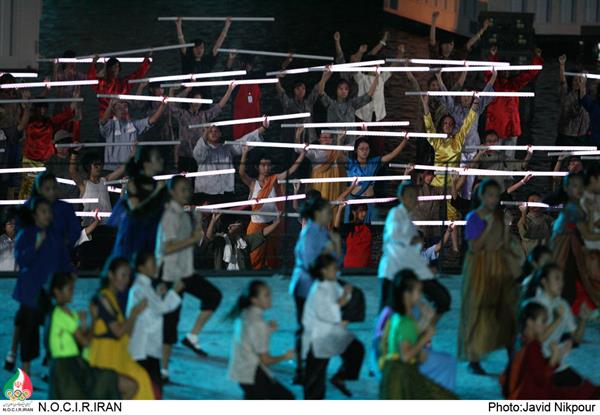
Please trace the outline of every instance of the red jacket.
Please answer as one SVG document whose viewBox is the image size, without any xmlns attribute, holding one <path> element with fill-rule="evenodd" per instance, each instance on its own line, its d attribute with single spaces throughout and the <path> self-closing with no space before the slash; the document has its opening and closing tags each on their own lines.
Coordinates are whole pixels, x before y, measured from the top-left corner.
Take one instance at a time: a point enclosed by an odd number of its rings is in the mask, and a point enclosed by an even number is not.
<svg viewBox="0 0 600 415">
<path fill-rule="evenodd" d="M 25 138 L 23 154 L 25 158 L 35 161 L 43 162 L 48 160 L 51 156 L 55 154 L 55 148 L 53 142 L 53 138 L 56 131 L 60 129 L 68 121 L 75 116 L 75 112 L 69 107 L 50 118 L 43 120 L 32 121 L 27 124 L 25 131 Z"/>
<path fill-rule="evenodd" d="M 373 266 L 371 254 L 372 238 L 372 234 L 369 225 L 363 224 L 357 225 L 351 224 L 347 226 L 351 226 L 353 228 L 351 233 L 349 232 L 346 238 L 346 253 L 343 266 L 347 269 L 352 268 L 367 268 Z"/>
<path fill-rule="evenodd" d="M 486 129 L 492 129 L 496 131 L 501 139 L 520 136 L 522 132 L 520 123 L 519 104 L 519 97 L 500 97 L 494 99 L 489 105 L 487 109 Z M 498 77 L 493 87 L 495 92 L 517 92 L 524 88 L 527 84 L 536 78 L 540 71 L 538 70 L 522 71 L 515 77 L 504 79 Z M 531 65 L 543 65 L 543 59 L 535 55 L 532 60 Z M 490 61 L 498 61 L 497 55 L 488 57 Z M 486 73 L 486 82 L 490 79 L 491 73 Z"/>
<path fill-rule="evenodd" d="M 99 81 L 98 85 L 92 87 L 97 94 L 127 94 L 131 91 L 132 85 L 127 81 L 135 79 L 143 78 L 149 70 L 150 62 L 148 58 L 146 58 L 137 70 L 129 75 L 122 78 L 114 78 L 110 80 L 97 77 L 96 66 L 94 63 L 91 64 L 86 77 L 91 80 L 97 80 Z M 99 117 L 102 117 L 107 107 L 110 100 L 105 98 L 99 98 Z"/>
<path fill-rule="evenodd" d="M 260 107 L 261 91 L 259 85 L 255 84 L 250 85 L 241 85 L 237 87 L 238 89 L 237 93 L 233 101 L 233 119 L 253 118 L 262 116 Z M 243 124 L 233 125 L 232 139 L 236 140 L 260 127 L 261 123 L 250 123 L 248 124 Z"/>
</svg>

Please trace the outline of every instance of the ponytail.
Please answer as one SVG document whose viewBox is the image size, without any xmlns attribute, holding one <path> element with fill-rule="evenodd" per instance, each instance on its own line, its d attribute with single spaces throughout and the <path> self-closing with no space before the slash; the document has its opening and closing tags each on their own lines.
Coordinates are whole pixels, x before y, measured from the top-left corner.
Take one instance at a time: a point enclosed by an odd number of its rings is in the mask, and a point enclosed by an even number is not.
<svg viewBox="0 0 600 415">
<path fill-rule="evenodd" d="M 256 298 L 258 296 L 260 288 L 267 287 L 266 283 L 260 280 L 252 280 L 248 285 L 244 291 L 238 298 L 235 303 L 235 304 L 227 314 L 223 320 L 227 320 L 232 321 L 236 319 L 241 315 L 243 311 L 249 308 L 252 304 L 252 298 Z"/>
</svg>

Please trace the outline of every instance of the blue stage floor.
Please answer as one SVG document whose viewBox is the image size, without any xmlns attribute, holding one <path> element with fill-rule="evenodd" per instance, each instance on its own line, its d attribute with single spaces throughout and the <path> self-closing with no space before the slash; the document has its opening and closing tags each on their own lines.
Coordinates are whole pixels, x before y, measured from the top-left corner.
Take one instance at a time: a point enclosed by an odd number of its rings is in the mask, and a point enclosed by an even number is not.
<svg viewBox="0 0 600 415">
<path fill-rule="evenodd" d="M 179 345 L 174 348 L 171 370 L 172 383 L 165 387 L 165 399 L 240 399 L 242 395 L 239 386 L 226 378 L 227 361 L 229 353 L 232 324 L 221 320 L 250 278 L 211 278 L 213 282 L 223 291 L 224 297 L 222 306 L 207 326 L 200 339 L 203 348 L 211 354 L 211 358 L 199 359 L 187 349 Z M 273 309 L 267 313 L 267 318 L 277 320 L 280 328 L 272 337 L 272 353 L 281 353 L 293 347 L 293 335 L 295 328 L 294 307 L 292 299 L 287 294 L 288 280 L 272 278 L 268 281 L 273 290 Z M 598 323 L 588 324 L 583 345 L 571 353 L 570 362 L 575 369 L 600 385 L 600 332 Z M 459 314 L 460 277 L 449 277 L 441 280 L 450 290 L 453 298 L 452 309 L 440 322 L 433 343 L 434 349 L 456 354 L 456 337 Z M 501 399 L 497 377 L 474 376 L 468 372 L 464 363 L 459 363 L 457 375 L 457 394 L 464 399 Z M 373 323 L 377 310 L 379 284 L 375 277 L 351 277 L 346 280 L 363 289 L 367 297 L 368 312 L 366 322 L 352 325 L 352 329 L 366 346 L 370 345 Z M 13 318 L 18 305 L 10 297 L 15 280 L 3 279 L 0 283 L 0 291 L 5 302 L 1 317 L 5 321 L 0 330 L 0 353 L 4 356 L 9 347 Z M 377 399 L 378 381 L 368 375 L 368 365 L 366 361 L 359 381 L 348 383 L 354 394 L 354 399 Z M 87 302 L 98 285 L 98 280 L 85 279 L 77 282 L 74 309 L 87 308 Z M 34 398 L 42 399 L 46 397 L 47 385 L 40 379 L 45 370 L 38 359 L 32 367 L 32 380 L 34 387 Z M 298 398 L 302 397 L 302 388 L 290 385 L 294 369 L 292 363 L 283 363 L 273 368 L 277 377 L 292 389 Z M 186 297 L 180 328 L 181 335 L 190 327 L 198 309 L 198 303 L 193 297 Z M 482 364 L 490 373 L 499 374 L 506 364 L 506 353 L 502 351 L 489 355 Z M 327 395 L 328 399 L 345 399 L 339 392 L 328 387 Z M 334 372 L 340 362 L 335 358 L 330 364 L 329 371 Z M 10 376 L 5 372 L 6 380 Z"/>
</svg>

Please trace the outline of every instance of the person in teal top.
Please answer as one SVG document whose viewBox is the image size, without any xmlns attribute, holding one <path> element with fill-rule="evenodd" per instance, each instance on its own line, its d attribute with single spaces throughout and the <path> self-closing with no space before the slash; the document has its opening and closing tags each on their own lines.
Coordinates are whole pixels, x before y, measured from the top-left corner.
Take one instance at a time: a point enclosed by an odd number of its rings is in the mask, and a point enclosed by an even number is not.
<svg viewBox="0 0 600 415">
<path fill-rule="evenodd" d="M 87 324 L 87 315 L 85 311 L 73 312 L 68 305 L 73 297 L 75 278 L 73 274 L 65 272 L 54 273 L 51 282 L 50 289 L 55 305 L 50 315 L 47 343 L 50 356 L 50 369 L 48 399 L 72 400 L 89 399 L 122 399 L 118 389 L 118 376 L 114 371 L 91 368 L 82 355 L 82 349 L 90 343 L 92 333 Z"/>
<path fill-rule="evenodd" d="M 380 361 L 382 376 L 380 383 L 379 399 L 456 399 L 455 395 L 419 372 L 419 365 L 427 359 L 427 353 L 423 350 L 431 340 L 435 332 L 434 323 L 428 322 L 421 330 L 413 313 L 414 308 L 420 303 L 422 292 L 422 283 L 411 270 L 404 269 L 395 276 L 391 293 L 390 304 L 394 312 L 386 324 L 381 341 L 382 351 Z"/>
</svg>

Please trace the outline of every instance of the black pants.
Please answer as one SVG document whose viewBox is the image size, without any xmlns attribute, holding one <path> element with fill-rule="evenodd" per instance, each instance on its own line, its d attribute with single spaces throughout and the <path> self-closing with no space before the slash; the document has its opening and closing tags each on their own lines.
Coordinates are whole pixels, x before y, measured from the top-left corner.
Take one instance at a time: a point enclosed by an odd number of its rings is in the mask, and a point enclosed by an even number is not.
<svg viewBox="0 0 600 415">
<path fill-rule="evenodd" d="M 446 287 L 441 284 L 437 279 L 431 279 L 422 281 L 423 287 L 423 292 L 427 300 L 431 302 L 438 315 L 443 314 L 450 310 L 451 298 L 450 294 Z M 392 288 L 392 282 L 384 277 L 381 281 L 381 292 L 380 311 L 388 304 L 390 292 Z"/>
<path fill-rule="evenodd" d="M 552 382 L 555 386 L 560 387 L 575 387 L 579 386 L 583 383 L 584 379 L 576 372 L 570 368 L 563 369 L 565 370 L 553 373 Z"/>
<path fill-rule="evenodd" d="M 320 359 L 315 357 L 311 348 L 308 353 L 304 383 L 304 399 L 309 400 L 320 400 L 325 398 L 327 367 L 330 359 Z M 334 376 L 346 380 L 358 380 L 365 352 L 365 348 L 361 342 L 355 339 L 348 346 L 341 355 L 342 361 L 342 365 Z"/>
<path fill-rule="evenodd" d="M 160 360 L 156 358 L 148 357 L 143 360 L 138 360 L 137 363 L 141 365 L 147 372 L 150 377 L 153 384 L 157 392 L 160 394 L 158 398 L 162 398 L 162 388 L 163 386 L 161 374 L 161 367 Z"/>
<path fill-rule="evenodd" d="M 206 279 L 199 275 L 195 274 L 181 280 L 185 285 L 184 292 L 190 294 L 201 301 L 200 311 L 215 311 L 218 307 L 222 299 L 222 294 L 220 290 Z M 164 315 L 163 319 L 163 344 L 175 344 L 177 341 L 177 327 L 180 319 L 181 305 L 177 309 Z"/>
<path fill-rule="evenodd" d="M 21 305 L 18 310 L 14 320 L 14 324 L 19 330 L 20 357 L 22 362 L 29 362 L 40 356 L 40 327 L 42 326 L 44 318 L 44 313 L 38 308 L 29 307 L 25 305 Z"/>
<path fill-rule="evenodd" d="M 294 400 L 295 398 L 292 392 L 264 372 L 262 368 L 258 367 L 255 375 L 254 384 L 240 384 L 240 386 L 244 392 L 244 400 Z"/>
<path fill-rule="evenodd" d="M 294 298 L 296 309 L 296 316 L 298 327 L 295 333 L 295 341 L 296 363 L 296 375 L 301 376 L 303 371 L 302 356 L 302 337 L 304 328 L 302 323 L 302 319 L 304 307 L 306 300 L 305 298 L 302 298 L 295 294 L 294 293 Z"/>
</svg>

